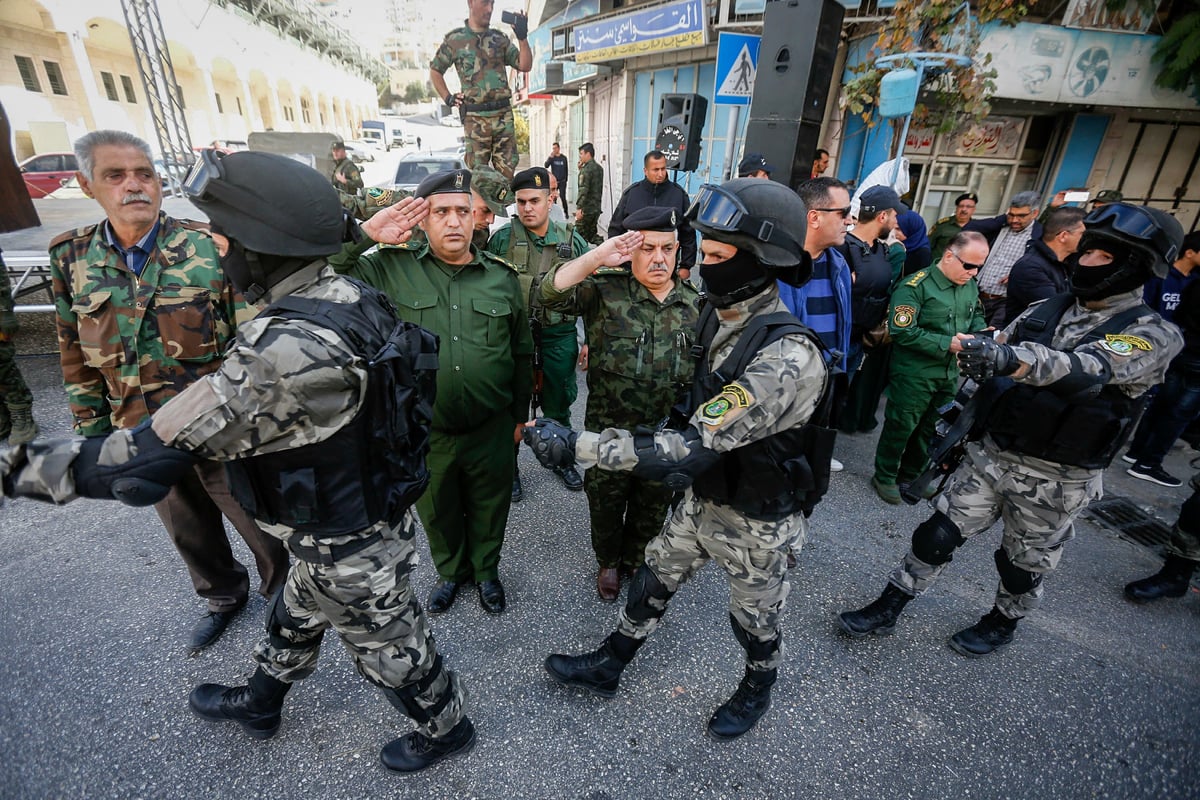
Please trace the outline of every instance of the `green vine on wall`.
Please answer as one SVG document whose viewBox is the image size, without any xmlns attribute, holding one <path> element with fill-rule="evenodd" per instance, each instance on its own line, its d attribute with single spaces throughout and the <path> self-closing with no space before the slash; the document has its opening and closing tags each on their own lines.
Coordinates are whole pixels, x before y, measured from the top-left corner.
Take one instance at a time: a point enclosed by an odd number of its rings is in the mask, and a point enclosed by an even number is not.
<svg viewBox="0 0 1200 800">
<path fill-rule="evenodd" d="M 850 71 L 856 76 L 844 85 L 841 103 L 850 113 L 859 115 L 868 126 L 875 124 L 873 111 L 879 97 L 880 79 L 889 70 L 875 66 L 877 58 L 908 52 L 944 52 L 970 56 L 974 61 L 967 67 L 949 66 L 942 70 L 926 70 L 925 92 L 932 92 L 932 103 L 918 102 L 912 116 L 913 125 L 935 128 L 939 132 L 949 132 L 968 120 L 978 121 L 987 116 L 991 108 L 989 100 L 995 89 L 996 69 L 990 68 L 991 54 L 978 58 L 979 26 L 994 21 L 1015 26 L 1026 14 L 1029 6 L 1016 0 L 975 0 L 974 19 L 968 35 L 964 23 L 963 0 L 898 0 L 888 20 L 884 21 L 866 58 Z"/>
</svg>

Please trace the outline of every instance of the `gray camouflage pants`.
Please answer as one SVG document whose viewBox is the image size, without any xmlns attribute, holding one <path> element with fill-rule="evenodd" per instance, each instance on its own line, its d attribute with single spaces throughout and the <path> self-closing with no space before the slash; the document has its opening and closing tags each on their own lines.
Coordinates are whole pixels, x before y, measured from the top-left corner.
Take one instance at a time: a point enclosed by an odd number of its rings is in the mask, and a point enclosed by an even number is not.
<svg viewBox="0 0 1200 800">
<path fill-rule="evenodd" d="M 417 560 L 413 539 L 414 529 L 410 514 L 401 529 L 383 532 L 382 540 L 330 566 L 297 560 L 267 617 L 268 636 L 257 645 L 252 658 L 271 676 L 288 683 L 306 678 L 316 667 L 324 630 L 333 627 L 349 652 L 359 673 L 370 682 L 385 689 L 401 689 L 421 681 L 434 668 L 437 650 L 430 628 L 409 582 Z M 433 709 L 448 690 L 453 693 L 450 701 L 425 724 L 418 721 L 417 730 L 433 738 L 449 732 L 464 716 L 465 693 L 455 673 L 443 668 L 437 678 L 413 699 L 423 709 Z"/>
<path fill-rule="evenodd" d="M 786 556 L 788 546 L 798 553 L 807 536 L 807 521 L 799 514 L 774 523 L 748 517 L 728 507 L 698 499 L 689 488 L 663 532 L 650 541 L 645 550 L 645 563 L 672 594 L 711 558 L 726 572 L 730 589 L 729 611 L 734 621 L 751 639 L 761 643 L 775 642 L 779 637 L 779 620 L 790 590 L 787 574 Z M 619 632 L 634 638 L 645 640 L 656 627 L 662 614 L 643 621 L 630 619 L 627 608 L 621 612 Z M 781 642 L 764 661 L 747 658 L 747 666 L 755 670 L 776 669 L 784 659 Z M 665 612 L 666 602 L 650 599 L 658 612 Z"/>
<path fill-rule="evenodd" d="M 1084 480 L 1063 481 L 1032 476 L 1010 462 L 997 459 L 979 443 L 971 443 L 962 464 L 952 477 L 946 489 L 934 499 L 933 505 L 957 526 L 963 538 L 968 539 L 987 530 L 999 519 L 1003 519 L 1002 548 L 1014 566 L 1032 573 L 1043 575 L 1053 571 L 1060 561 L 1065 543 L 1074 536 L 1073 521 L 1088 504 L 1102 496 L 1102 473 L 1097 473 Z M 919 594 L 931 586 L 947 565 L 931 565 L 917 558 L 910 549 L 901 565 L 890 577 L 891 582 L 911 595 Z M 999 582 L 994 604 L 1009 619 L 1019 619 L 1038 606 L 1042 593 L 1041 582 L 1026 593 L 1012 594 Z"/>
</svg>

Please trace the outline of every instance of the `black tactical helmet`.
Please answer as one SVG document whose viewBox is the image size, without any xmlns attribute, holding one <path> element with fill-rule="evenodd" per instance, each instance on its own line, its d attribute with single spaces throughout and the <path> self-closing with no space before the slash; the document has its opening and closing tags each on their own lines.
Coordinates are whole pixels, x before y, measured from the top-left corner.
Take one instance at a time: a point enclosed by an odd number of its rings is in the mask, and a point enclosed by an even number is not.
<svg viewBox="0 0 1200 800">
<path fill-rule="evenodd" d="M 253 151 L 241 151 L 221 156 L 212 151 L 205 151 L 192 169 L 182 188 L 190 201 L 207 215 L 216 229 L 237 242 L 247 251 L 265 255 L 314 259 L 338 252 L 348 236 L 348 225 L 337 192 L 323 175 L 301 162 L 276 154 Z"/>
<path fill-rule="evenodd" d="M 806 265 L 811 274 L 811 259 L 803 249 L 805 232 L 806 209 L 798 195 L 783 184 L 774 181 L 751 178 L 736 178 L 717 186 L 708 184 L 702 186 L 686 216 L 705 237 L 729 244 L 754 254 L 760 263 L 769 269 L 794 267 Z"/>
<path fill-rule="evenodd" d="M 1085 231 L 1080 240 L 1078 252 L 1082 254 L 1090 250 L 1103 250 L 1113 257 L 1112 263 L 1104 266 L 1077 266 L 1072 275 L 1072 293 L 1082 301 L 1098 300 L 1135 289 L 1153 276 L 1165 277 L 1169 268 L 1177 258 L 1183 239 L 1182 225 L 1171 216 L 1162 210 L 1122 203 L 1110 203 L 1092 210 L 1084 219 Z"/>
</svg>

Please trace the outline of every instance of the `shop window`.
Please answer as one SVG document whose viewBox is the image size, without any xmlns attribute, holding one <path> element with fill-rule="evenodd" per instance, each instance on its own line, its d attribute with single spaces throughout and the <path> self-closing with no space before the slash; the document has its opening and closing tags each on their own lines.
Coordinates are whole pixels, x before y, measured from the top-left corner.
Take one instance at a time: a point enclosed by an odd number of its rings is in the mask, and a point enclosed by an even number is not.
<svg viewBox="0 0 1200 800">
<path fill-rule="evenodd" d="M 135 104 L 137 103 L 136 95 L 131 77 L 126 75 L 120 75 L 121 82 L 126 100 L 128 103 Z"/>
<path fill-rule="evenodd" d="M 66 96 L 68 93 L 63 74 L 60 66 L 57 62 L 47 61 L 43 61 L 43 63 L 52 92 L 57 95 Z"/>
<path fill-rule="evenodd" d="M 102 72 L 100 73 L 106 96 L 108 100 L 115 102 L 119 100 L 114 76 L 110 72 Z"/>
<path fill-rule="evenodd" d="M 27 91 L 38 92 L 42 91 L 34 65 L 33 59 L 23 56 L 17 55 L 15 58 L 24 87 Z"/>
</svg>

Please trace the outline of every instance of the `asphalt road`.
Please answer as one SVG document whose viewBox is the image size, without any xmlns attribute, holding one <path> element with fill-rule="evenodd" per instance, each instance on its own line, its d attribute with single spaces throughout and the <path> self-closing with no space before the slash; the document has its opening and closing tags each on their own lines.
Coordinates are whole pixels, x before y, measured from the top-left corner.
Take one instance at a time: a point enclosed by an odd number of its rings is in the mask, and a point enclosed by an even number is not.
<svg viewBox="0 0 1200 800">
<path fill-rule="evenodd" d="M 526 500 L 513 509 L 500 573 L 509 592 L 509 612 L 491 618 L 468 592 L 433 625 L 447 664 L 463 676 L 479 740 L 472 753 L 413 776 L 394 776 L 378 764 L 378 749 L 411 727 L 355 670 L 332 636 L 318 671 L 289 694 L 279 735 L 265 742 L 252 741 L 235 726 L 200 721 L 187 710 L 187 694 L 198 682 L 241 682 L 254 670 L 248 654 L 261 635 L 265 601 L 257 595 L 216 645 L 193 657 L 184 648 L 187 632 L 203 609 L 153 511 L 87 500 L 59 508 L 23 499 L 0 507 L 0 796 L 16 798 L 627 798 L 1193 798 L 1198 791 L 1200 595 L 1141 608 L 1123 600 L 1121 585 L 1158 569 L 1158 555 L 1084 519 L 1058 571 L 1047 579 L 1044 606 L 1019 625 L 1015 643 L 987 659 L 967 660 L 946 647 L 947 638 L 989 610 L 994 589 L 997 528 L 962 547 L 941 583 L 909 605 L 893 637 L 853 641 L 836 630 L 835 615 L 875 597 L 929 509 L 886 506 L 869 488 L 874 435 L 840 437 L 836 455 L 847 465 L 816 512 L 792 582 L 784 629 L 787 654 L 771 709 L 753 732 L 734 742 L 716 743 L 703 733 L 708 716 L 732 691 L 741 675 L 741 653 L 728 627 L 726 583 L 711 564 L 678 593 L 660 629 L 626 672 L 617 698 L 605 702 L 552 685 L 541 667 L 547 653 L 592 649 L 615 623 L 617 608 L 596 599 L 584 496 L 567 492 L 523 451 Z M 27 317 L 20 366 L 36 394 L 36 415 L 46 435 L 64 435 L 69 428 L 55 355 L 47 321 Z M 1135 481 L 1114 466 L 1107 487 L 1171 522 L 1188 492 Z M 435 581 L 426 546 L 415 584 L 423 599 Z M 1172 473 L 1187 475 L 1189 451 L 1179 449 L 1166 462 Z M 33 250 L 7 234 L 0 246 Z M 251 556 L 234 534 L 238 554 L 248 564 Z"/>
</svg>

